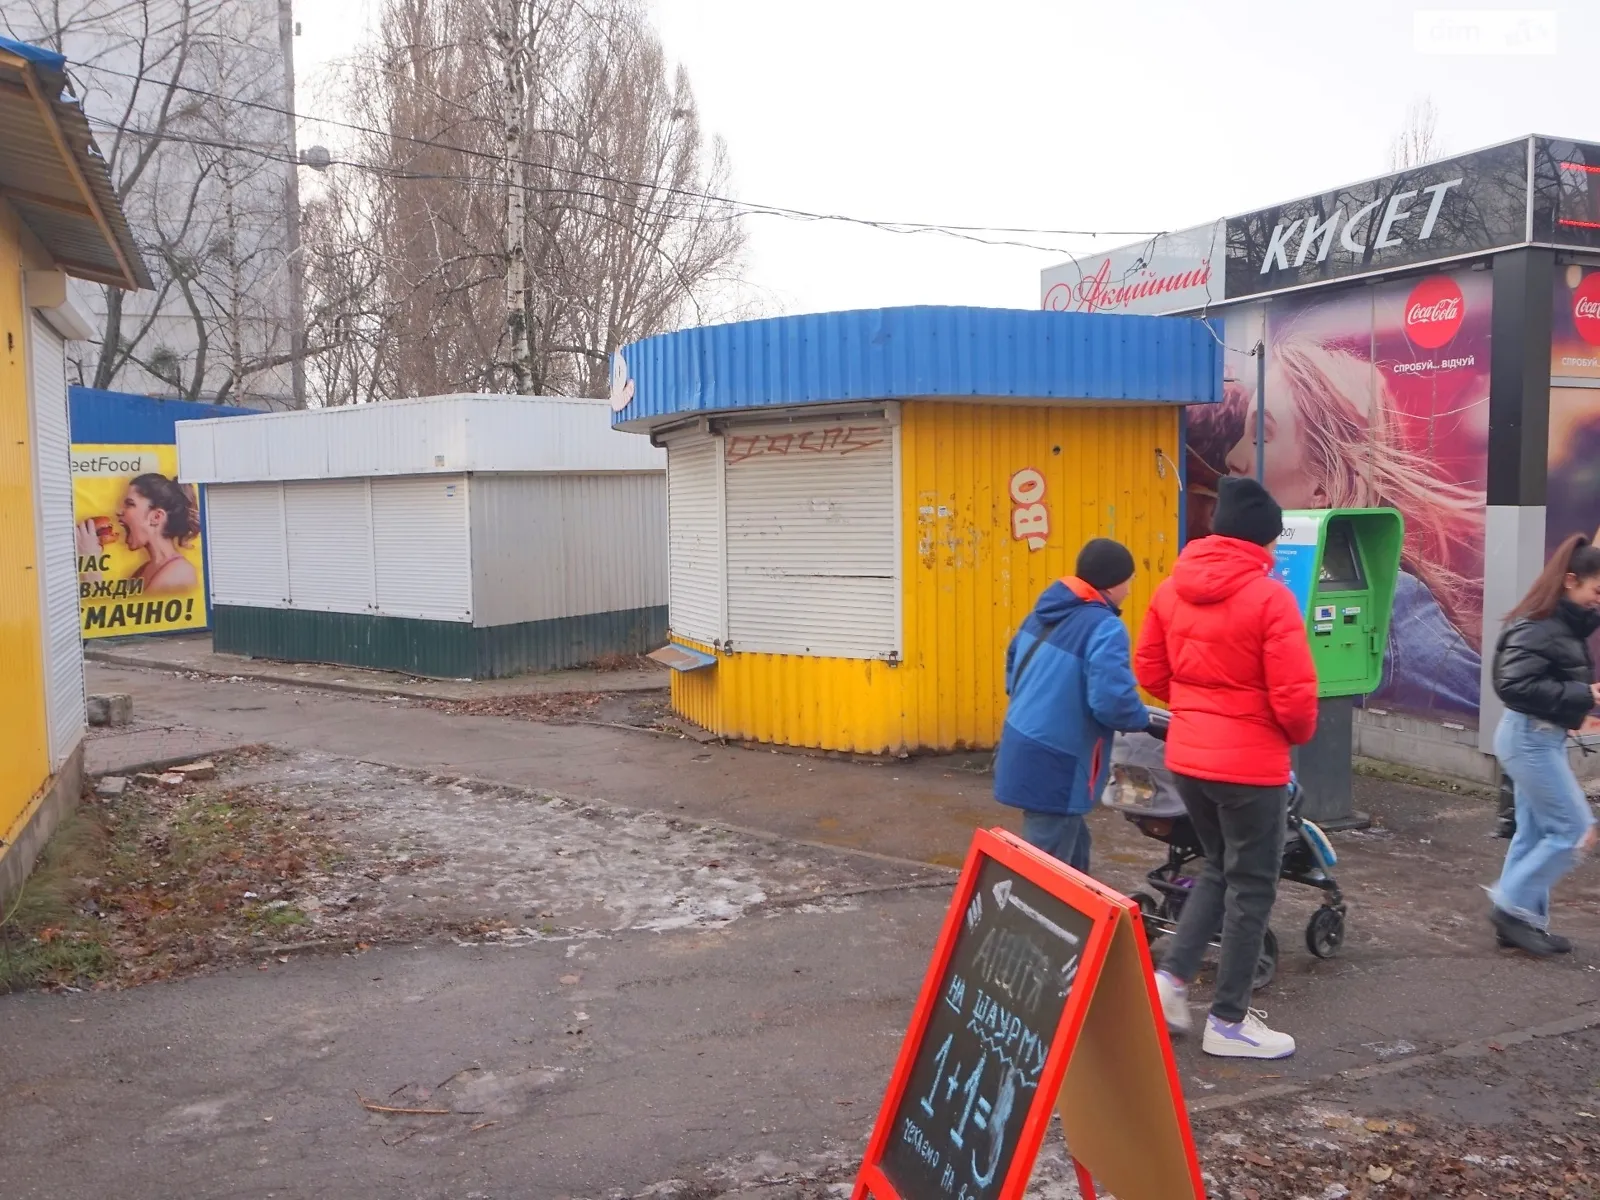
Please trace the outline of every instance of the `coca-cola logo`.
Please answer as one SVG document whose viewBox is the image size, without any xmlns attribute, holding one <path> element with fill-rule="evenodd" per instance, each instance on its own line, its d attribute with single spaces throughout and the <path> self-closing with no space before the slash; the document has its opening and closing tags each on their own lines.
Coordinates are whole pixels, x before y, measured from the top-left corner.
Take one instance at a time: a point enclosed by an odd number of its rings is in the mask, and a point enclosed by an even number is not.
<svg viewBox="0 0 1600 1200">
<path fill-rule="evenodd" d="M 1600 273 L 1591 272 L 1583 278 L 1573 295 L 1573 321 L 1576 332 L 1584 341 L 1592 345 L 1600 345 Z"/>
<path fill-rule="evenodd" d="M 1450 277 L 1441 275 L 1428 278 L 1418 283 L 1407 298 L 1404 317 L 1404 331 L 1413 345 L 1430 350 L 1445 346 L 1455 337 L 1461 325 L 1465 310 L 1463 295 L 1459 287 Z"/>
</svg>

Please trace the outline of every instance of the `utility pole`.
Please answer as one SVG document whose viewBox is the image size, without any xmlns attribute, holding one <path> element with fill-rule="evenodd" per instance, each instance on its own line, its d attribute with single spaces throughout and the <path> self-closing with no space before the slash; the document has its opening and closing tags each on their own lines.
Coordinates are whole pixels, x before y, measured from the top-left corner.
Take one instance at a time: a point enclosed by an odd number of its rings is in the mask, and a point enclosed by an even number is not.
<svg viewBox="0 0 1600 1200">
<path fill-rule="evenodd" d="M 290 354 L 293 403 L 295 409 L 306 408 L 305 352 L 304 264 L 301 249 L 300 211 L 295 91 L 294 40 L 297 32 L 292 12 L 292 0 L 278 0 L 279 30 L 283 68 L 286 141 L 289 159 L 285 173 L 284 200 L 286 227 L 286 264 L 288 269 Z"/>
<path fill-rule="evenodd" d="M 526 0 L 500 0 L 501 17 L 495 35 L 503 60 L 504 87 L 503 133 L 507 189 L 504 240 L 506 263 L 506 315 L 515 392 L 529 395 L 533 372 L 526 300 L 527 286 L 525 162 L 523 155 L 523 123 L 526 111 L 526 50 L 527 30 L 523 17 Z"/>
</svg>

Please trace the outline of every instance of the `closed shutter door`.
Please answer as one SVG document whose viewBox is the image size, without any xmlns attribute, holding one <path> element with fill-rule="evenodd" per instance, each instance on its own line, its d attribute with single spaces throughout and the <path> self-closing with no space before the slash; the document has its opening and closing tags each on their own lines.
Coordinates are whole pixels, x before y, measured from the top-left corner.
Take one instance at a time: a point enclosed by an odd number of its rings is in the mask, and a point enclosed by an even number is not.
<svg viewBox="0 0 1600 1200">
<path fill-rule="evenodd" d="M 287 608 L 290 594 L 285 529 L 283 485 L 277 483 L 208 484 L 205 495 L 207 519 L 206 537 L 212 602 L 217 605 Z"/>
<path fill-rule="evenodd" d="M 707 436 L 668 444 L 669 624 L 676 636 L 707 644 L 719 643 L 724 639 L 722 609 L 723 599 L 722 528 L 719 441 Z"/>
<path fill-rule="evenodd" d="M 293 608 L 350 613 L 368 613 L 374 604 L 372 533 L 367 483 L 366 479 L 288 482 L 284 483 L 284 505 L 289 557 L 289 597 Z"/>
<path fill-rule="evenodd" d="M 64 341 L 39 315 L 32 316 L 32 370 L 35 411 L 36 474 L 42 537 L 40 551 L 41 587 L 45 609 L 47 727 L 52 772 L 63 765 L 84 731 L 84 680 L 74 525 Z"/>
<path fill-rule="evenodd" d="M 371 482 L 374 566 L 377 610 L 385 615 L 449 621 L 471 620 L 471 569 L 466 476 L 374 478 Z"/>
<path fill-rule="evenodd" d="M 726 435 L 727 578 L 729 639 L 734 650 L 852 658 L 890 657 L 898 654 L 897 510 L 895 480 L 895 426 L 881 422 L 839 423 Z"/>
</svg>

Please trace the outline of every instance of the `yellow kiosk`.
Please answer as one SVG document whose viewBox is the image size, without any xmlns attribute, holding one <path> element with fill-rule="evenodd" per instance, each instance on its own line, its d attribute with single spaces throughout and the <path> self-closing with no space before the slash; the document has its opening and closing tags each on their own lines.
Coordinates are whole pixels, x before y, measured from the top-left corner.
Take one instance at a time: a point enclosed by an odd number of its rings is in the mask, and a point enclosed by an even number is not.
<svg viewBox="0 0 1600 1200">
<path fill-rule="evenodd" d="M 612 361 L 614 425 L 649 436 L 668 452 L 669 646 L 659 656 L 674 668 L 671 697 L 677 713 L 724 737 L 860 753 L 987 748 L 997 739 L 1005 711 L 1003 668 L 1007 642 L 1046 585 L 1069 572 L 1082 542 L 1100 534 L 1127 543 L 1139 564 L 1128 615 L 1134 626 L 1180 549 L 1182 406 L 1220 401 L 1223 348 L 1199 320 L 917 306 L 798 316 L 689 329 L 629 344 Z"/>
</svg>

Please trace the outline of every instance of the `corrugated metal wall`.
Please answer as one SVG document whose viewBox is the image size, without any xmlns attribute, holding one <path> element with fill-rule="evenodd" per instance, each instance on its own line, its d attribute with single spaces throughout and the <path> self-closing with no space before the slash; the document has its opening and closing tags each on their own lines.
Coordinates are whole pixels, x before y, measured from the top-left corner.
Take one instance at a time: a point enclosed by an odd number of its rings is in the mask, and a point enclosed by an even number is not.
<svg viewBox="0 0 1600 1200">
<path fill-rule="evenodd" d="M 1169 573 L 1179 548 L 1178 409 L 1174 407 L 1061 408 L 920 402 L 903 405 L 901 432 L 901 524 L 905 661 L 899 666 L 867 661 L 758 654 L 722 655 L 711 670 L 673 674 L 673 705 L 687 717 L 725 736 L 866 753 L 991 747 L 997 741 L 1005 710 L 1004 659 L 1007 643 L 1047 585 L 1072 570 L 1078 549 L 1092 536 L 1115 537 L 1132 548 L 1139 568 L 1126 616 L 1135 631 L 1155 586 Z M 1039 550 L 1014 537 L 1011 479 L 1026 468 L 1044 477 L 1049 529 Z"/>
<path fill-rule="evenodd" d="M 667 604 L 667 502 L 665 472 L 610 475 L 476 475 L 471 482 L 473 585 L 473 624 L 479 627 L 662 607 Z"/>
<path fill-rule="evenodd" d="M 814 658 L 788 655 L 736 654 L 719 656 L 716 667 L 692 672 L 672 672 L 671 695 L 674 710 L 703 727 L 736 739 L 864 753 L 882 753 L 903 745 L 905 667 L 864 659 Z M 713 650 L 703 643 L 684 642 L 709 654 Z"/>
<path fill-rule="evenodd" d="M 38 530 L 34 499 L 31 426 L 27 369 L 28 324 L 23 302 L 19 230 L 13 214 L 0 203 L 0 515 L 0 654 L 0 831 L 0 840 L 11 841 L 13 828 L 49 775 L 38 557 Z"/>
<path fill-rule="evenodd" d="M 59 770 L 85 734 L 85 690 L 74 525 L 73 485 L 70 470 L 70 439 L 66 381 L 65 341 L 38 313 L 32 314 L 32 375 L 35 419 L 36 494 L 42 521 L 41 579 L 47 636 L 45 659 L 51 771 Z"/>
<path fill-rule="evenodd" d="M 1124 612 L 1135 632 L 1155 585 L 1168 574 L 1179 550 L 1178 409 L 1172 406 L 1125 408 L 1002 407 L 924 403 L 903 408 L 902 440 L 907 684 L 905 738 L 908 745 L 932 749 L 993 746 L 1005 712 L 1004 657 L 1007 644 L 1046 586 L 1072 570 L 1079 547 L 1095 535 L 1115 538 L 1132 548 L 1137 565 L 1134 592 Z M 1037 551 L 1013 537 L 1011 479 L 1026 467 L 1043 475 L 1050 526 L 1045 546 Z"/>
</svg>

